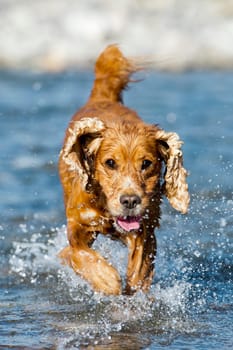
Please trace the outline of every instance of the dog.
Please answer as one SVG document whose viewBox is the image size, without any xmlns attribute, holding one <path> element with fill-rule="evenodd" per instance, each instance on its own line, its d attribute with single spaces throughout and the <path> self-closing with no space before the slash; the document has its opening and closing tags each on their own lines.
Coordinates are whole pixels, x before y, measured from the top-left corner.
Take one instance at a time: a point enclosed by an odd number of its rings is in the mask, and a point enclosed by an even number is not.
<svg viewBox="0 0 233 350">
<path fill-rule="evenodd" d="M 132 294 L 139 290 L 146 292 L 150 289 L 154 274 L 154 263 L 156 252 L 156 239 L 154 233 L 155 228 L 159 227 L 160 211 L 160 206 L 163 194 L 167 197 L 172 207 L 183 213 L 187 212 L 190 199 L 186 180 L 187 172 L 183 166 L 182 143 L 177 134 L 172 132 L 166 132 L 156 125 L 145 124 L 135 111 L 123 105 L 122 93 L 131 81 L 132 74 L 141 69 L 133 59 L 129 59 L 124 56 L 117 45 L 109 45 L 100 55 L 95 64 L 95 80 L 88 101 L 73 117 L 67 129 L 59 160 L 59 173 L 64 192 L 64 199 L 67 221 L 67 233 L 69 245 L 61 251 L 60 256 L 62 260 L 73 268 L 75 272 L 87 281 L 95 291 L 108 295 Z M 119 272 L 97 251 L 93 249 L 92 245 L 98 234 L 109 235 L 114 239 L 120 239 L 128 248 L 128 262 L 124 289 Z"/>
</svg>

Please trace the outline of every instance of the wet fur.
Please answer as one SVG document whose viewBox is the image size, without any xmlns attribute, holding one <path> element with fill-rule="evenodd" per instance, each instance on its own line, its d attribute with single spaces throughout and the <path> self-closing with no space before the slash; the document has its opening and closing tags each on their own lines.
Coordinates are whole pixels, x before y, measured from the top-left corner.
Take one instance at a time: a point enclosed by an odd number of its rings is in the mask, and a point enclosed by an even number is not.
<svg viewBox="0 0 233 350">
<path fill-rule="evenodd" d="M 64 143 L 59 160 L 59 173 L 64 192 L 64 198 L 67 220 L 67 230 L 69 245 L 60 252 L 60 257 L 92 285 L 95 290 L 107 294 L 119 294 L 123 292 L 130 294 L 140 289 L 146 292 L 151 285 L 154 273 L 154 260 L 156 252 L 156 241 L 154 233 L 154 229 L 159 226 L 161 195 L 166 195 L 172 206 L 183 213 L 187 211 L 189 200 L 188 188 L 186 181 L 187 173 L 182 164 L 181 141 L 176 133 L 167 133 L 158 127 L 144 123 L 136 112 L 124 106 L 122 102 L 122 92 L 130 81 L 131 75 L 139 69 L 132 60 L 125 58 L 117 46 L 112 45 L 106 48 L 97 60 L 95 68 L 95 80 L 88 102 L 73 117 L 66 132 Z M 127 246 L 129 251 L 126 278 L 126 288 L 122 291 L 122 282 L 118 272 L 107 260 L 91 247 L 93 242 L 99 233 L 119 239 Z M 140 228 L 131 232 L 126 232 L 117 223 L 120 217 L 129 218 L 140 217 Z M 131 208 L 127 207 L 121 203 L 122 196 L 135 197 L 140 199 L 140 203 Z M 152 162 L 149 166 L 144 169 L 144 160 Z M 114 160 L 114 169 L 108 165 L 109 160 Z"/>
</svg>

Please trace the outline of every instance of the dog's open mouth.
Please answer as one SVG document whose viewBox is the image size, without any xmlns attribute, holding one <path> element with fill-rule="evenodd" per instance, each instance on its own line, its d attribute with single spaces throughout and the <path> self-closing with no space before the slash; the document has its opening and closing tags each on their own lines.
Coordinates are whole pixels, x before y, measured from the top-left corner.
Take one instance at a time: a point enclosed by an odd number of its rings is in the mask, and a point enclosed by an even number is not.
<svg viewBox="0 0 233 350">
<path fill-rule="evenodd" d="M 116 222 L 117 226 L 121 228 L 124 231 L 128 232 L 137 230 L 140 228 L 141 220 L 141 216 L 124 216 L 116 218 Z"/>
</svg>

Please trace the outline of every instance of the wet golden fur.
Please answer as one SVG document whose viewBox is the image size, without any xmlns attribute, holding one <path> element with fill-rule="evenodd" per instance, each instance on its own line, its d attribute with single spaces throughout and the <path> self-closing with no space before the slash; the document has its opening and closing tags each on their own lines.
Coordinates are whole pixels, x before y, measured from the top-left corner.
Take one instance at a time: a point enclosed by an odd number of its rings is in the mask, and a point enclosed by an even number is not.
<svg viewBox="0 0 233 350">
<path fill-rule="evenodd" d="M 187 211 L 189 200 L 188 189 L 186 179 L 187 174 L 182 164 L 181 141 L 176 133 L 167 133 L 155 125 L 150 125 L 143 122 L 136 112 L 124 106 L 122 100 L 122 92 L 129 82 L 132 74 L 138 70 L 133 61 L 124 57 L 118 47 L 113 45 L 106 48 L 97 60 L 95 68 L 95 81 L 88 102 L 73 117 L 66 132 L 64 143 L 59 160 L 59 169 L 61 182 L 63 186 L 67 221 L 67 230 L 69 245 L 60 252 L 60 257 L 92 285 L 95 290 L 107 294 L 133 293 L 139 289 L 147 291 L 151 285 L 154 273 L 154 260 L 156 252 L 156 240 L 154 234 L 154 229 L 159 226 L 161 196 L 165 194 L 173 207 L 183 213 Z M 99 233 L 108 234 L 115 238 L 120 239 L 128 248 L 129 252 L 125 287 L 122 291 L 122 281 L 116 269 L 96 251 L 92 248 L 92 244 Z"/>
</svg>

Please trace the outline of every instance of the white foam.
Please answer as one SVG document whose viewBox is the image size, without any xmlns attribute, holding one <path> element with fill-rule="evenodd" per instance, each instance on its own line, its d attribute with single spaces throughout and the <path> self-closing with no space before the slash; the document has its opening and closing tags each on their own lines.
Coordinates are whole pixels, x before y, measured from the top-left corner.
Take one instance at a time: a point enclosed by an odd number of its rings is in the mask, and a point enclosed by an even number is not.
<svg viewBox="0 0 233 350">
<path fill-rule="evenodd" d="M 42 272 L 51 272 L 54 268 L 57 269 L 59 265 L 57 255 L 59 251 L 59 246 L 65 246 L 66 236 L 64 232 L 65 228 L 63 227 L 57 231 L 57 236 L 53 239 L 49 239 L 45 242 L 43 235 L 40 233 L 33 233 L 28 241 L 13 241 L 13 252 L 10 257 L 9 262 L 11 267 L 11 271 L 18 274 L 20 277 L 27 278 L 34 276 L 31 282 L 35 283 L 35 279 Z M 23 233 L 27 232 L 27 227 L 24 225 L 19 225 Z"/>
</svg>

